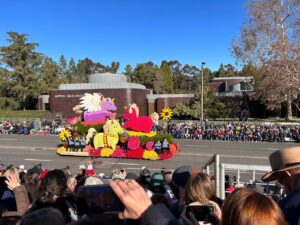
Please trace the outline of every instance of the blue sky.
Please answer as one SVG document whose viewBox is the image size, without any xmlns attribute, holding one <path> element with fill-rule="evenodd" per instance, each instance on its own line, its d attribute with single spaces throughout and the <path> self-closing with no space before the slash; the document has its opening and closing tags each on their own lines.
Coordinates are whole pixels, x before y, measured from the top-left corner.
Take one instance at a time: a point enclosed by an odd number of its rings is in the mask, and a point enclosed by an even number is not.
<svg viewBox="0 0 300 225">
<path fill-rule="evenodd" d="M 38 51 L 43 53 L 57 61 L 62 53 L 68 61 L 72 56 L 76 61 L 88 57 L 103 64 L 109 64 L 113 61 L 118 61 L 122 64 L 118 72 L 122 72 L 126 64 L 134 66 L 138 63 L 152 61 L 158 64 L 163 60 L 178 60 L 183 64 L 188 64 L 200 66 L 202 61 L 206 62 L 207 67 L 217 71 L 220 64 L 235 63 L 229 52 L 232 39 L 236 37 L 245 17 L 244 0 L 11 0 L 0 2 L 0 46 L 8 45 L 6 32 L 13 31 L 30 34 L 29 41 L 39 43 Z"/>
</svg>

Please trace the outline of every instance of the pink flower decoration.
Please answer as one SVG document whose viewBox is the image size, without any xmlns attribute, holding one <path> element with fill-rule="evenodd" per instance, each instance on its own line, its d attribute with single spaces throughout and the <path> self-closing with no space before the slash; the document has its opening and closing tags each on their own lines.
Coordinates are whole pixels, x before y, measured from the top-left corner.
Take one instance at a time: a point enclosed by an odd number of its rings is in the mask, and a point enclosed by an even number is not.
<svg viewBox="0 0 300 225">
<path fill-rule="evenodd" d="M 101 154 L 101 148 L 96 148 L 98 149 L 91 149 L 89 153 L 89 156 L 100 156 Z"/>
<path fill-rule="evenodd" d="M 139 148 L 140 146 L 140 141 L 138 137 L 130 137 L 128 140 L 128 149 L 133 150 L 135 150 Z"/>
<path fill-rule="evenodd" d="M 86 147 L 81 151 L 86 152 L 94 151 L 94 148 L 90 145 L 86 145 Z"/>
<path fill-rule="evenodd" d="M 148 141 L 145 146 L 147 150 L 154 150 L 153 145 L 154 147 L 154 142 L 152 141 Z"/>
<path fill-rule="evenodd" d="M 128 150 L 127 155 L 128 159 L 129 158 L 144 159 L 143 158 L 144 149 L 140 147 L 138 149 L 134 150 Z"/>
<path fill-rule="evenodd" d="M 120 146 L 116 146 L 116 147 L 115 151 L 111 154 L 111 157 L 118 158 L 122 158 L 126 157 L 126 155 L 124 151 Z"/>
</svg>

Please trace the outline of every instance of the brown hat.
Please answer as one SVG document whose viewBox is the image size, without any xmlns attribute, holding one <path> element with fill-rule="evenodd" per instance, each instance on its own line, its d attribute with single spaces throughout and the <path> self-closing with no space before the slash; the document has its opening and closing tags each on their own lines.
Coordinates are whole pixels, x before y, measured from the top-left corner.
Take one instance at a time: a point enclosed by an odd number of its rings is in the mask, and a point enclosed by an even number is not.
<svg viewBox="0 0 300 225">
<path fill-rule="evenodd" d="M 278 172 L 280 172 L 293 169 L 300 168 L 300 147 L 289 147 L 291 148 L 287 148 L 280 150 L 276 151 L 269 156 L 270 166 L 271 164 L 272 171 L 267 173 L 263 176 L 262 175 L 262 180 L 265 182 L 273 181 L 278 179 Z"/>
</svg>

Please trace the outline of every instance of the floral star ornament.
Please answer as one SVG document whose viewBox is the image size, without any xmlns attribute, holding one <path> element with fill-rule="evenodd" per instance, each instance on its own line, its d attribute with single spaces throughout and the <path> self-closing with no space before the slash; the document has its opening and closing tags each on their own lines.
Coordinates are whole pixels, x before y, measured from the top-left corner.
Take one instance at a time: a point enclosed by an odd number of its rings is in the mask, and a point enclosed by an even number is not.
<svg viewBox="0 0 300 225">
<path fill-rule="evenodd" d="M 71 137 L 71 132 L 69 130 L 65 129 L 63 130 L 59 133 L 59 137 L 61 141 L 67 141 L 67 139 Z"/>
<path fill-rule="evenodd" d="M 173 114 L 173 111 L 168 107 L 164 107 L 166 108 L 163 108 L 161 113 L 160 114 L 161 118 L 167 121 L 170 120 Z"/>
</svg>

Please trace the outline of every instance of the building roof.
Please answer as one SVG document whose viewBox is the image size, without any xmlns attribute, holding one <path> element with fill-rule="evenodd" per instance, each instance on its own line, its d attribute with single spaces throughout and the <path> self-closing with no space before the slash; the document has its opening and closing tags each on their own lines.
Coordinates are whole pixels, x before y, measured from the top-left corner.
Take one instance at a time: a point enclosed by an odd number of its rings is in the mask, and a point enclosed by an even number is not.
<svg viewBox="0 0 300 225">
<path fill-rule="evenodd" d="M 193 98 L 194 96 L 194 94 L 148 94 L 147 97 L 148 99 L 153 98 L 153 99 L 162 98 L 185 98 L 183 97 L 189 98 Z"/>
<path fill-rule="evenodd" d="M 140 84 L 132 83 L 127 82 L 127 78 L 126 76 L 122 74 L 103 73 L 101 74 L 93 74 L 89 75 L 88 79 L 88 83 L 83 83 L 63 84 L 59 85 L 58 89 L 61 90 L 73 90 L 92 89 L 146 89 L 146 87 L 145 86 Z"/>
<path fill-rule="evenodd" d="M 253 79 L 255 79 L 251 76 L 244 77 L 238 76 L 234 77 L 217 77 L 212 79 L 212 81 L 219 81 L 234 80 L 243 80 L 248 81 Z"/>
</svg>

